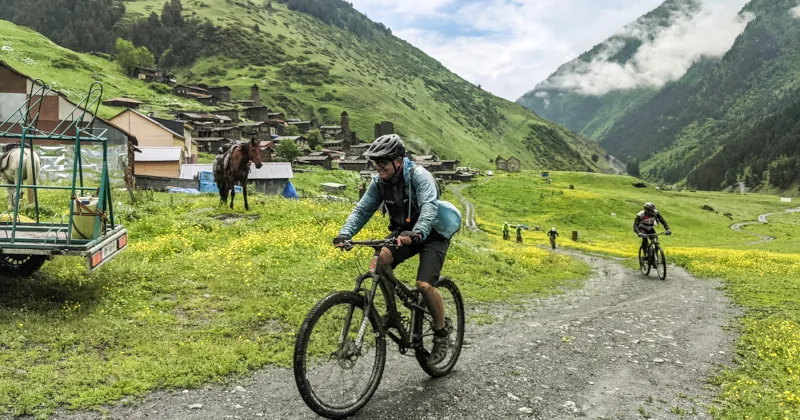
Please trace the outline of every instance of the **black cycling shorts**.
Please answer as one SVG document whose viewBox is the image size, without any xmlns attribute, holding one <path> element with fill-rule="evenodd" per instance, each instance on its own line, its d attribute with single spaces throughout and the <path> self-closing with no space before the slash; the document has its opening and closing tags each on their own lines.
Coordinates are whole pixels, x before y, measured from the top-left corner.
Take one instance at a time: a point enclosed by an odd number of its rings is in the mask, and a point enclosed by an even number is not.
<svg viewBox="0 0 800 420">
<path fill-rule="evenodd" d="M 418 254 L 420 261 L 417 274 L 417 280 L 431 284 L 435 284 L 438 280 L 449 248 L 450 241 L 432 229 L 427 239 L 424 241 L 414 244 L 388 248 L 392 255 L 393 260 L 392 265 L 392 269 L 396 268 L 399 264 Z M 399 236 L 399 231 L 390 234 L 387 238 Z"/>
</svg>

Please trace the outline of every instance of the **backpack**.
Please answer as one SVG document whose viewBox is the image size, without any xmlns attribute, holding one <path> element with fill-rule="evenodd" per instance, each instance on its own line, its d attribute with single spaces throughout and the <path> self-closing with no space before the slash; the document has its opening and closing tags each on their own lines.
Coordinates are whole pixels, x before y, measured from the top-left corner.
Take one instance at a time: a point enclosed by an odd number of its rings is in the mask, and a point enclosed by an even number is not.
<svg viewBox="0 0 800 420">
<path fill-rule="evenodd" d="M 440 185 L 438 181 L 432 173 L 431 175 L 433 179 L 436 189 L 436 198 L 438 201 L 441 197 L 441 189 Z M 413 190 L 414 187 L 413 182 L 413 177 L 414 173 L 419 166 L 415 165 L 410 171 L 409 176 L 409 182 Z M 386 206 L 385 202 L 381 202 L 379 209 L 384 218 L 388 210 Z M 380 185 L 378 182 L 378 187 L 381 196 L 383 196 Z"/>
</svg>

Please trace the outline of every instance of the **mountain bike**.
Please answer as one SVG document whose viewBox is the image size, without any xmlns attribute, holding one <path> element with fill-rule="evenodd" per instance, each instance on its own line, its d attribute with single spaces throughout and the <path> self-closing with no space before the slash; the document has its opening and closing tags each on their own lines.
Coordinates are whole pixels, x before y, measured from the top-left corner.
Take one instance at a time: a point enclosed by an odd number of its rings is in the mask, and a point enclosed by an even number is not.
<svg viewBox="0 0 800 420">
<path fill-rule="evenodd" d="M 556 248 L 556 241 L 555 236 L 550 236 L 550 243 L 553 250 Z"/>
<path fill-rule="evenodd" d="M 402 355 L 412 350 L 421 368 L 433 378 L 448 375 L 458 360 L 463 343 L 465 318 L 462 296 L 453 280 L 441 276 L 434 285 L 443 297 L 445 313 L 445 327 L 449 333 L 448 355 L 436 365 L 429 365 L 428 360 L 433 343 L 433 320 L 420 290 L 407 286 L 395 276 L 390 268 L 378 264 L 380 249 L 384 247 L 396 247 L 396 238 L 384 240 L 345 241 L 343 249 L 350 250 L 356 246 L 373 247 L 375 251 L 367 271 L 356 277 L 353 291 L 334 291 L 318 302 L 307 315 L 297 333 L 293 361 L 295 381 L 301 396 L 307 405 L 316 413 L 327 418 L 345 418 L 357 412 L 371 399 L 381 380 L 386 360 L 386 335 L 397 344 Z M 405 316 L 396 308 L 396 296 L 409 311 L 409 316 Z M 375 302 L 378 286 L 383 297 L 382 302 Z M 381 317 L 376 306 L 383 302 L 385 312 Z"/>
<path fill-rule="evenodd" d="M 645 234 L 650 239 L 647 250 L 640 246 L 639 251 L 639 259 L 640 269 L 644 275 L 649 275 L 652 267 L 656 267 L 659 278 L 665 281 L 666 275 L 666 258 L 658 240 L 658 236 L 665 233 L 659 234 Z"/>
</svg>

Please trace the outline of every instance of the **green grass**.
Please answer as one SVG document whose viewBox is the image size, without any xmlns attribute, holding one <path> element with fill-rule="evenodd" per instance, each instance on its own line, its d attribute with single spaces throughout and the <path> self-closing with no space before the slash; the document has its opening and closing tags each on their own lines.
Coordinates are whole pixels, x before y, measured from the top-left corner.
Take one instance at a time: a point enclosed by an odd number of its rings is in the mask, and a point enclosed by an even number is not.
<svg viewBox="0 0 800 420">
<path fill-rule="evenodd" d="M 288 199 L 252 194 L 250 212 L 243 215 L 241 200 L 236 200 L 236 216 L 255 216 L 227 224 L 223 221 L 230 209 L 217 206 L 218 198 L 212 194 L 186 196 L 139 192 L 137 206 L 131 206 L 125 193 L 115 197 L 115 208 L 129 230 L 129 248 L 97 272 L 86 274 L 82 258 L 60 257 L 46 264 L 33 278 L 24 280 L 0 279 L 0 367 L 0 411 L 45 417 L 59 407 L 90 409 L 128 397 L 140 397 L 150 390 L 193 388 L 247 374 L 266 365 L 290 366 L 295 331 L 312 305 L 333 290 L 352 289 L 359 262 L 364 267 L 371 251 L 337 252 L 330 244 L 353 205 Z M 443 273 L 456 279 L 465 299 L 468 316 L 478 325 L 491 319 L 480 309 L 492 302 L 520 302 L 530 295 L 546 296 L 579 285 L 589 268 L 578 261 L 531 247 L 499 243 L 487 234 L 461 232 L 454 238 Z M 66 212 L 68 199 L 64 193 L 41 192 L 42 205 L 51 212 Z M 359 238 L 385 236 L 387 220 L 377 216 Z M 396 271 L 402 279 L 413 279 L 419 260 L 413 259 Z"/>
<path fill-rule="evenodd" d="M 717 387 L 718 395 L 711 412 L 719 419 L 779 419 L 800 417 L 800 286 L 797 281 L 800 270 L 800 240 L 797 227 L 800 222 L 800 213 L 787 214 L 782 211 L 798 204 L 782 203 L 774 195 L 663 191 L 652 188 L 640 189 L 632 187 L 633 178 L 613 176 L 552 172 L 554 183 L 546 186 L 535 173 L 501 174 L 490 182 L 473 187 L 467 192 L 477 204 L 478 223 L 493 236 L 501 237 L 502 221 L 560 228 L 560 246 L 625 258 L 625 264 L 632 268 L 639 242 L 632 232 L 633 219 L 645 201 L 654 201 L 669 223 L 675 235 L 661 238 L 668 261 L 685 267 L 696 276 L 703 278 L 722 278 L 725 282 L 725 291 L 735 303 L 745 308 L 747 314 L 737 323 L 742 334 L 736 345 L 735 367 L 721 371 L 709 381 Z M 782 212 L 770 218 L 771 224 L 747 227 L 756 231 L 778 237 L 775 242 L 753 246 L 746 244 L 755 238 L 729 229 L 733 222 L 755 220 L 757 215 L 771 211 Z M 527 240 L 547 244 L 544 232 L 528 232 Z M 572 229 L 580 233 L 579 242 L 569 239 Z M 717 212 L 701 210 L 702 205 L 711 205 Z"/>
<path fill-rule="evenodd" d="M 345 197 L 353 201 L 357 201 L 359 187 L 361 183 L 361 179 L 358 172 L 341 170 L 325 170 L 321 168 L 312 166 L 297 166 L 297 167 L 311 172 L 294 172 L 295 178 L 291 181 L 297 191 L 311 197 L 317 197 L 323 194 L 333 195 L 341 197 Z M 334 183 L 343 184 L 347 186 L 344 192 L 331 193 L 324 190 L 320 185 L 322 183 Z"/>
</svg>

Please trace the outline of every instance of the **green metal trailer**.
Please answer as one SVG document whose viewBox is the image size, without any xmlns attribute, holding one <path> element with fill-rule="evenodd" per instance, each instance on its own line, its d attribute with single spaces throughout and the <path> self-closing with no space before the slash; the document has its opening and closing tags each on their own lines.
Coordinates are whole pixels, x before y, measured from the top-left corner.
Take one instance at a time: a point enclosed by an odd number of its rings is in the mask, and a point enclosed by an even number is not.
<svg viewBox="0 0 800 420">
<path fill-rule="evenodd" d="M 25 153 L 19 153 L 18 172 L 14 184 L 0 184 L 0 187 L 16 189 L 11 211 L 0 213 L 0 239 L 0 275 L 15 277 L 28 276 L 40 269 L 46 261 L 58 256 L 79 256 L 85 258 L 88 271 L 94 271 L 120 254 L 127 246 L 127 231 L 114 217 L 109 176 L 106 129 L 95 128 L 94 124 L 103 92 L 102 86 L 98 81 L 92 84 L 86 97 L 78 103 L 69 115 L 61 118 L 56 128 L 47 132 L 36 128 L 44 99 L 53 89 L 38 78 L 31 86 L 29 97 L 19 108 L 0 125 L 0 141 L 12 139 L 22 151 L 29 147 L 32 151 L 37 141 L 54 140 L 75 145 L 70 185 L 39 185 L 35 176 L 32 184 L 23 187 L 33 191 L 35 217 L 26 222 L 20 218 L 20 206 Z M 49 222 L 40 221 L 39 190 L 69 190 L 71 194 L 69 215 L 59 215 Z M 102 146 L 102 167 L 99 186 L 87 186 L 84 182 L 84 172 L 81 148 L 83 144 Z M 87 202 L 92 203 L 91 208 L 86 206 Z"/>
</svg>

